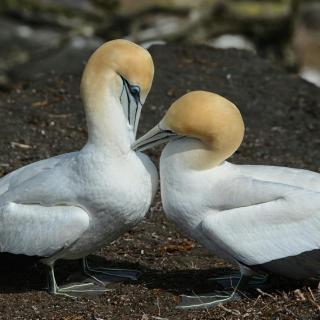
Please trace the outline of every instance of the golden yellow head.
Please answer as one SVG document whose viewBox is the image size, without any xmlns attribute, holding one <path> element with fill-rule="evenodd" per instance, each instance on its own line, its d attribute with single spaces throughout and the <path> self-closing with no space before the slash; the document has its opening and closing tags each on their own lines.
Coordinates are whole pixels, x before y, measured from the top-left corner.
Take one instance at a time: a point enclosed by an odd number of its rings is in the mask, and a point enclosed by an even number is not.
<svg viewBox="0 0 320 320">
<path fill-rule="evenodd" d="M 241 114 L 237 107 L 233 103 L 219 95 L 210 92 L 202 91 L 193 91 L 183 96 L 174 102 L 158 125 L 152 129 L 142 137 L 136 141 L 133 147 L 138 150 L 144 150 L 161 143 L 175 139 L 179 136 L 188 137 L 198 139 L 203 143 L 204 149 L 207 153 L 207 162 L 212 164 L 221 162 L 231 156 L 239 147 L 243 139 L 245 129 Z"/>
<path fill-rule="evenodd" d="M 152 58 L 148 51 L 141 47 L 129 41 L 121 39 L 118 39 L 107 42 L 101 46 L 93 53 L 88 61 L 82 76 L 81 85 L 81 92 L 84 99 L 88 98 L 87 96 L 91 94 L 99 93 L 99 88 L 105 86 L 106 82 L 112 89 L 116 91 L 121 89 L 119 85 L 119 79 L 115 76 L 120 76 L 127 81 L 131 85 L 139 87 L 142 102 L 143 103 L 151 87 L 154 73 L 154 67 Z"/>
<path fill-rule="evenodd" d="M 87 63 L 81 79 L 81 95 L 85 108 L 87 117 L 88 127 L 92 128 L 106 127 L 107 118 L 112 118 L 109 125 L 114 126 L 116 120 L 120 126 L 120 117 L 129 123 L 128 127 L 130 139 L 134 140 L 136 134 L 142 106 L 151 87 L 154 73 L 154 67 L 152 59 L 147 50 L 127 40 L 118 39 L 106 43 L 99 47 L 91 56 Z M 122 107 L 122 111 L 116 106 Z M 118 111 L 118 116 L 114 115 Z M 119 117 L 119 112 L 123 115 Z"/>
<path fill-rule="evenodd" d="M 204 91 L 193 91 L 183 96 L 173 103 L 160 123 L 160 127 L 170 130 L 181 136 L 196 138 L 203 142 L 207 149 L 220 154 L 221 158 L 226 159 L 232 155 L 239 147 L 243 139 L 245 129 L 241 114 L 237 107 L 231 102 L 225 98 L 217 94 Z"/>
<path fill-rule="evenodd" d="M 229 148 L 237 149 L 240 145 L 243 139 L 244 133 L 244 124 L 239 110 L 232 102 L 217 94 L 204 91 L 193 91 L 183 96 L 174 102 L 169 109 L 161 122 L 161 126 L 170 130 L 179 135 L 191 137 L 199 139 L 207 146 L 214 149 Z"/>
</svg>

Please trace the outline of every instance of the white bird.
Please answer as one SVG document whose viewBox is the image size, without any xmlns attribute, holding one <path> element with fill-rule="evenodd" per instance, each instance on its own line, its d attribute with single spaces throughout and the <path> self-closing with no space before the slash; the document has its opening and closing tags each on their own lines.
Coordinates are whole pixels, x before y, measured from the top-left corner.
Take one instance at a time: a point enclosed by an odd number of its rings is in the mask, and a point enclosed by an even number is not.
<svg viewBox="0 0 320 320">
<path fill-rule="evenodd" d="M 156 191 L 158 180 L 156 168 L 147 156 L 139 152 L 134 152 L 130 147 L 135 138 L 141 109 L 152 84 L 154 69 L 152 58 L 146 50 L 131 42 L 124 40 L 114 40 L 104 44 L 93 53 L 86 66 L 81 81 L 81 95 L 85 110 L 88 128 L 88 141 L 82 150 L 54 157 L 31 164 L 17 170 L 0 179 L 0 252 L 42 257 L 41 261 L 50 267 L 50 289 L 52 293 L 69 295 L 85 291 L 88 285 L 76 285 L 63 288 L 57 286 L 54 274 L 54 263 L 59 259 L 76 259 L 83 258 L 116 239 L 141 221 L 148 210 Z M 111 271 L 100 268 L 95 270 L 100 274 L 127 276 L 126 271 Z M 84 265 L 86 273 L 95 271 L 88 268 L 85 258 Z M 136 276 L 129 273 L 128 277 Z"/>
<path fill-rule="evenodd" d="M 139 150 L 144 150 L 161 143 L 169 141 L 161 154 L 160 163 L 161 197 L 165 213 L 172 220 L 186 233 L 214 253 L 238 263 L 242 276 L 236 288 L 248 281 L 254 269 L 296 279 L 302 279 L 320 275 L 320 174 L 311 171 L 282 167 L 254 165 L 236 165 L 226 161 L 240 146 L 244 135 L 244 125 L 240 112 L 234 104 L 219 95 L 203 91 L 195 91 L 185 95 L 173 103 L 160 123 L 138 140 L 133 147 Z M 211 306 L 234 298 L 236 289 L 228 296 L 183 296 L 181 307 L 186 308 Z"/>
</svg>

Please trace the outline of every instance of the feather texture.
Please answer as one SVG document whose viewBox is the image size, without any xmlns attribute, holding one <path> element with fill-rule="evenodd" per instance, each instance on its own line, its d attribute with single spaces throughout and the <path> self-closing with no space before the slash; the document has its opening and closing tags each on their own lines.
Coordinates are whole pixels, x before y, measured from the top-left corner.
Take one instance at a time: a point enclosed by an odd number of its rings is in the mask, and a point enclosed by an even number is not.
<svg viewBox="0 0 320 320">
<path fill-rule="evenodd" d="M 74 242 L 86 231 L 89 226 L 89 216 L 83 209 L 72 206 L 62 206 L 46 207 L 38 205 L 26 205 L 9 203 L 0 207 L 0 252 L 7 252 L 17 254 L 34 255 L 44 257 L 50 256 L 66 247 L 67 248 Z"/>
</svg>

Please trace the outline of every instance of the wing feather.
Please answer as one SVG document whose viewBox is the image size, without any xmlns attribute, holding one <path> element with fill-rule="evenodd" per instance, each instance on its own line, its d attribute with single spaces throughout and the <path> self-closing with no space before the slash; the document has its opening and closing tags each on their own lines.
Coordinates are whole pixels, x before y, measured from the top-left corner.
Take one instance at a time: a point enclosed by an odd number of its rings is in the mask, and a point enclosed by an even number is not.
<svg viewBox="0 0 320 320">
<path fill-rule="evenodd" d="M 39 205 L 27 205 L 10 203 L 0 207 L 0 252 L 7 252 L 17 254 L 33 255 L 45 257 L 49 256 L 62 249 L 69 246 L 79 238 L 87 229 L 89 225 L 89 216 L 83 209 L 73 206 L 59 206 L 47 207 Z"/>
<path fill-rule="evenodd" d="M 253 203 L 254 194 L 263 194 L 263 192 L 270 194 L 271 189 L 275 199 L 265 202 L 222 211 L 218 213 L 210 214 L 202 221 L 202 229 L 207 238 L 213 241 L 237 260 L 248 265 L 259 265 L 274 260 L 297 255 L 304 252 L 320 249 L 320 193 L 293 187 L 282 184 L 269 183 L 251 179 L 250 184 L 250 190 L 243 188 L 248 194 L 240 194 L 239 198 L 247 196 Z"/>
<path fill-rule="evenodd" d="M 284 181 L 288 185 L 294 186 L 314 191 L 320 192 L 320 174 L 312 171 L 301 169 L 292 168 L 277 166 L 250 165 L 240 165 L 238 167 L 243 175 L 249 175 L 247 176 L 257 180 L 273 182 L 278 183 L 283 183 Z"/>
<path fill-rule="evenodd" d="M 37 175 L 42 173 L 47 170 L 49 170 L 56 166 L 60 162 L 70 158 L 77 154 L 76 152 L 69 153 L 60 155 L 43 160 L 38 161 L 25 166 L 18 169 L 6 175 L 0 179 L 0 195 L 8 191 L 10 187 L 14 187 L 27 180 Z"/>
</svg>

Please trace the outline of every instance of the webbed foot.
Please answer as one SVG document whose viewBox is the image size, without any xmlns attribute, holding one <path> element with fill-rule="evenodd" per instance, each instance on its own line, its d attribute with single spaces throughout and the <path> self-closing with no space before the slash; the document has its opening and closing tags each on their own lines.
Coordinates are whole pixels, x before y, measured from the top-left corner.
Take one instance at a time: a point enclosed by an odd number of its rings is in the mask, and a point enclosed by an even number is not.
<svg viewBox="0 0 320 320">
<path fill-rule="evenodd" d="M 177 307 L 177 308 L 182 309 L 192 309 L 207 308 L 215 306 L 219 304 L 241 299 L 241 295 L 235 291 L 216 291 L 214 292 L 209 294 L 193 295 L 181 295 L 181 302 Z"/>
<path fill-rule="evenodd" d="M 137 270 L 125 269 L 108 268 L 98 267 L 90 267 L 86 258 L 84 258 L 83 261 L 83 272 L 87 275 L 94 279 L 96 281 L 105 285 L 115 282 L 125 281 L 129 280 L 134 281 L 138 280 L 138 279 L 141 274 L 141 272 Z"/>
<path fill-rule="evenodd" d="M 222 286 L 224 290 L 228 289 L 235 288 L 238 284 L 241 279 L 241 273 L 232 273 L 232 274 L 216 277 L 210 278 L 207 280 L 212 281 Z M 263 288 L 266 284 L 268 277 L 267 275 L 260 274 L 256 274 L 251 276 L 247 279 L 247 280 L 245 284 L 247 288 L 252 289 Z"/>
<path fill-rule="evenodd" d="M 57 287 L 51 292 L 56 295 L 61 295 L 74 298 L 88 296 L 95 296 L 100 295 L 109 290 L 105 288 L 105 287 L 93 282 L 85 282 L 81 283 L 73 283 L 66 285 Z"/>
</svg>

